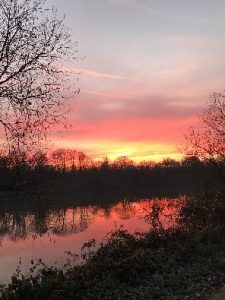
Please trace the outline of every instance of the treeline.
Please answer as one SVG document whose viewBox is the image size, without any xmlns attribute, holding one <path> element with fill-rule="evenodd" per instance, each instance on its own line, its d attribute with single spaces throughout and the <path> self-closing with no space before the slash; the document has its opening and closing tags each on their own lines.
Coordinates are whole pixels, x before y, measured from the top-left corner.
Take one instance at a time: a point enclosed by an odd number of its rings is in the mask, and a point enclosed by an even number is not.
<svg viewBox="0 0 225 300">
<path fill-rule="evenodd" d="M 93 161 L 88 155 L 81 151 L 70 149 L 59 149 L 50 153 L 46 153 L 42 151 L 37 151 L 33 153 L 29 152 L 15 150 L 6 155 L 2 152 L 0 159 L 0 176 L 1 190 L 14 189 L 29 187 L 30 189 L 44 187 L 57 193 L 63 192 L 110 189 L 142 187 L 151 187 L 151 189 L 167 187 L 178 190 L 183 186 L 189 189 L 195 186 L 207 185 L 212 182 L 218 181 L 223 181 L 223 174 L 225 167 L 224 161 L 201 160 L 195 156 L 186 157 L 181 161 L 177 161 L 171 158 L 167 158 L 160 162 L 144 161 L 136 163 L 126 156 L 121 156 L 112 161 L 106 158 L 101 161 Z"/>
<path fill-rule="evenodd" d="M 87 154 L 82 151 L 73 149 L 58 149 L 51 152 L 45 152 L 40 150 L 33 152 L 14 149 L 7 154 L 2 151 L 0 153 L 0 169 L 14 169 L 18 167 L 22 167 L 35 170 L 39 168 L 48 169 L 53 169 L 60 172 L 68 172 L 76 170 L 93 169 L 126 169 L 137 168 L 141 169 L 166 168 L 191 167 L 197 167 L 213 165 L 222 168 L 225 164 L 224 159 L 212 160 L 208 159 L 204 160 L 200 160 L 197 156 L 187 156 L 180 161 L 168 157 L 159 162 L 142 160 L 141 162 L 135 162 L 126 156 L 121 156 L 112 161 L 110 161 L 107 157 L 100 161 L 96 161 L 90 158 Z"/>
</svg>

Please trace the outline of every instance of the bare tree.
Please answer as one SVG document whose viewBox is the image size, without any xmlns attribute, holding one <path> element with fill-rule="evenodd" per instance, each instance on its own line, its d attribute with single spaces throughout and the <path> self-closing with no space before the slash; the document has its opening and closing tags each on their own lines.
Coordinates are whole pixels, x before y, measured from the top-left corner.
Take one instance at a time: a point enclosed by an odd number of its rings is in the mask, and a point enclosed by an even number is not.
<svg viewBox="0 0 225 300">
<path fill-rule="evenodd" d="M 77 159 L 78 169 L 81 170 L 82 170 L 91 166 L 92 165 L 92 161 L 90 157 L 89 157 L 82 151 L 78 151 L 77 154 Z"/>
<path fill-rule="evenodd" d="M 224 163 L 225 155 L 225 95 L 222 93 L 213 93 L 210 97 L 206 108 L 199 117 L 199 128 L 190 128 L 185 137 L 186 140 L 185 149 L 186 154 L 196 156 L 202 159 L 210 161 L 216 166 L 224 182 L 225 182 L 225 178 L 223 174 L 222 169 Z"/>
<path fill-rule="evenodd" d="M 51 153 L 50 160 L 53 165 L 59 170 L 61 170 L 64 172 L 67 170 L 74 170 L 78 169 L 79 170 L 85 169 L 91 166 L 92 165 L 92 161 L 84 152 L 75 150 L 76 149 L 57 149 Z"/>
<path fill-rule="evenodd" d="M 114 166 L 115 167 L 120 169 L 133 167 L 134 166 L 134 162 L 126 156 L 119 156 L 121 157 L 117 157 L 114 162 L 113 164 Z"/>
<path fill-rule="evenodd" d="M 12 141 L 18 145 L 30 142 L 34 143 L 38 142 L 44 138 L 46 131 L 50 129 L 54 124 L 60 123 L 65 121 L 65 113 L 68 109 L 64 100 L 67 96 L 64 90 L 68 90 L 69 78 L 70 75 L 63 66 L 65 59 L 76 59 L 76 45 L 72 41 L 71 35 L 64 25 L 64 20 L 57 17 L 57 12 L 55 8 L 49 9 L 45 9 L 45 0 L 0 0 L 0 123 L 4 128 L 6 137 L 8 141 Z"/>
<path fill-rule="evenodd" d="M 67 149 L 58 149 L 54 151 L 53 151 L 51 155 L 51 161 L 53 164 L 58 170 L 62 170 L 64 173 L 67 167 L 68 161 L 68 153 Z"/>
</svg>

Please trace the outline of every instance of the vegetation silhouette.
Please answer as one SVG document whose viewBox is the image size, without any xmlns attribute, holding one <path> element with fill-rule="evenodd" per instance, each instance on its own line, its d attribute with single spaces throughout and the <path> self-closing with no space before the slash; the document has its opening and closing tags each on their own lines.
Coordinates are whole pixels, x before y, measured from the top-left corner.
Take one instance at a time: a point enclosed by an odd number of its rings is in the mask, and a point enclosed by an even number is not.
<svg viewBox="0 0 225 300">
<path fill-rule="evenodd" d="M 47 154 L 41 151 L 31 152 L 23 152 L 15 150 L 8 155 L 3 154 L 0 158 L 0 179 L 2 183 L 2 188 L 18 191 L 37 192 L 47 192 L 48 196 L 55 195 L 61 197 L 79 192 L 96 191 L 112 191 L 113 189 L 122 190 L 147 189 L 153 192 L 172 191 L 187 193 L 192 190 L 199 189 L 202 187 L 220 183 L 221 179 L 218 175 L 213 162 L 208 160 L 201 160 L 195 156 L 188 156 L 179 162 L 172 159 L 168 158 L 159 163 L 147 162 L 134 163 L 132 160 L 126 157 L 120 157 L 111 162 L 108 159 L 101 162 L 92 161 L 84 152 L 72 149 L 59 149 Z M 222 160 L 219 166 L 223 172 L 225 166 Z"/>
<path fill-rule="evenodd" d="M 73 44 L 71 35 L 64 25 L 64 20 L 58 19 L 56 9 L 46 9 L 44 0 L 1 0 L 0 5 L 0 123 L 5 132 L 6 143 L 0 153 L 1 210 L 0 219 L 0 238 L 9 235 L 12 240 L 24 238 L 30 234 L 45 234 L 51 229 L 57 235 L 84 231 L 93 222 L 100 206 L 86 206 L 94 202 L 103 204 L 105 214 L 109 213 L 112 203 L 110 196 L 115 199 L 121 199 L 121 195 L 127 199 L 145 193 L 149 195 L 174 193 L 179 194 L 188 194 L 204 189 L 207 193 L 191 197 L 180 206 L 179 215 L 173 225 L 166 229 L 161 220 L 162 210 L 160 203 L 156 201 L 144 209 L 143 217 L 152 228 L 146 233 L 129 234 L 123 227 L 110 233 L 106 241 L 96 251 L 96 241 L 92 239 L 84 244 L 82 251 L 83 264 L 76 264 L 77 256 L 69 253 L 76 263 L 68 261 L 64 268 L 48 267 L 40 259 L 36 265 L 32 260 L 30 272 L 21 276 L 19 270 L 12 276 L 10 284 L 0 286 L 0 300 L 29 299 L 153 299 L 193 299 L 205 294 L 208 290 L 221 284 L 225 277 L 225 241 L 224 237 L 225 221 L 224 183 L 225 179 L 225 110 L 224 93 L 215 93 L 210 97 L 208 105 L 200 116 L 200 127 L 190 129 L 186 136 L 185 151 L 187 155 L 181 162 L 168 158 L 159 163 L 145 161 L 136 163 L 126 156 L 119 157 L 111 163 L 108 158 L 96 163 L 85 152 L 74 149 L 58 149 L 49 154 L 37 149 L 44 140 L 48 131 L 56 124 L 66 125 L 69 108 L 67 99 L 80 89 L 73 89 L 70 83 L 71 74 L 64 65 L 65 61 L 76 59 L 77 45 Z M 133 212 L 127 203 L 123 203 L 117 210 L 123 220 L 130 217 Z M 67 208 L 73 204 L 70 212 L 74 218 L 71 223 L 67 221 Z M 21 208 L 30 208 L 23 212 Z M 80 217 L 75 220 L 76 213 Z"/>
<path fill-rule="evenodd" d="M 77 45 L 72 40 L 71 34 L 64 24 L 64 19 L 57 18 L 57 10 L 53 7 L 49 10 L 45 5 L 46 0 L 2 0 L 0 3 L 0 23 L 1 27 L 0 36 L 0 124 L 4 130 L 5 136 L 5 141 L 4 148 L 7 154 L 11 155 L 15 163 L 15 159 L 22 164 L 24 152 L 29 152 L 44 142 L 46 137 L 46 133 L 55 125 L 60 125 L 67 126 L 67 116 L 70 108 L 68 99 L 73 95 L 79 92 L 79 89 L 74 88 L 76 82 L 72 82 L 72 73 L 66 70 L 65 64 L 72 62 L 77 59 Z M 2 189 L 11 188 L 3 186 Z"/>
<path fill-rule="evenodd" d="M 165 228 L 161 227 L 157 207 L 155 205 L 152 221 L 155 229 L 145 233 L 130 234 L 122 227 L 110 233 L 106 241 L 96 250 L 96 243 L 93 239 L 82 246 L 82 256 L 85 260 L 84 264 L 77 264 L 77 256 L 72 253 L 64 268 L 59 268 L 55 266 L 48 267 L 40 259 L 37 263 L 31 262 L 31 271 L 21 277 L 19 271 L 12 276 L 12 280 L 9 285 L 1 287 L 2 299 L 39 299 L 43 297 L 54 299 L 145 299 L 153 300 L 160 299 L 184 299 L 188 297 L 192 299 L 197 299 L 201 296 L 205 296 L 212 289 L 221 285 L 223 281 L 225 268 L 224 257 L 224 232 L 225 226 L 224 219 L 224 193 L 215 193 L 211 194 L 203 194 L 196 197 L 190 197 L 182 208 L 175 227 Z"/>
<path fill-rule="evenodd" d="M 207 105 L 203 112 L 200 114 L 198 127 L 195 128 L 193 127 L 189 129 L 185 136 L 186 140 L 186 143 L 184 147 L 184 151 L 189 155 L 193 155 L 198 157 L 204 160 L 209 161 L 214 164 L 217 169 L 223 183 L 225 183 L 224 163 L 225 155 L 225 97 L 224 93 L 217 92 L 210 95 Z"/>
</svg>

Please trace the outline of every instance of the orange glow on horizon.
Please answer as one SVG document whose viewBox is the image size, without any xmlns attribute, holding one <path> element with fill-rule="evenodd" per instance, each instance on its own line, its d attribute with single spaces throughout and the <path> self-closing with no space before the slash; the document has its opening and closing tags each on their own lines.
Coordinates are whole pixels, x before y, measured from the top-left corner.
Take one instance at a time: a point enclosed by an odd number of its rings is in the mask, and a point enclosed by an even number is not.
<svg viewBox="0 0 225 300">
<path fill-rule="evenodd" d="M 67 139 L 59 140 L 58 139 L 54 141 L 54 148 L 66 148 L 82 150 L 95 161 L 100 161 L 107 157 L 110 161 L 114 161 L 117 157 L 126 156 L 133 160 L 136 163 L 143 161 L 150 161 L 159 162 L 168 157 L 180 161 L 184 155 L 178 150 L 178 146 L 172 144 L 168 144 L 154 143 L 155 144 L 140 142 L 115 142 L 104 140 L 88 141 L 74 142 L 74 140 Z"/>
<path fill-rule="evenodd" d="M 126 117 L 122 118 L 122 116 L 113 118 L 111 115 L 106 119 L 97 118 L 95 121 L 80 121 L 74 122 L 72 127 L 67 133 L 63 134 L 64 138 L 59 138 L 59 135 L 54 132 L 51 139 L 55 148 L 66 148 L 75 149 L 83 151 L 91 158 L 97 162 L 107 157 L 111 161 L 115 160 L 117 157 L 124 156 L 128 157 L 137 163 L 141 161 L 152 161 L 159 162 L 168 157 L 177 160 L 181 160 L 184 155 L 179 149 L 184 139 L 183 135 L 191 125 L 196 123 L 197 117 L 192 115 L 181 118 L 154 118 L 152 117 L 148 118 Z"/>
</svg>

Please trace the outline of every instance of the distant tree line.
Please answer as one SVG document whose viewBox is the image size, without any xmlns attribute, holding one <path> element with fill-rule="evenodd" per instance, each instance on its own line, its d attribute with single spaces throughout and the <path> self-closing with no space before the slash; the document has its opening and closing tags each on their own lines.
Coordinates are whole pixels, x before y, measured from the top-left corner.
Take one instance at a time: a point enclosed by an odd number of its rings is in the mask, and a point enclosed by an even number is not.
<svg viewBox="0 0 225 300">
<path fill-rule="evenodd" d="M 110 161 L 107 157 L 102 160 L 94 160 L 84 152 L 80 150 L 60 148 L 49 153 L 39 150 L 32 152 L 15 149 L 7 154 L 4 150 L 0 151 L 0 168 L 3 169 L 21 167 L 23 166 L 31 169 L 44 168 L 51 168 L 61 172 L 68 172 L 77 170 L 92 169 L 126 169 L 137 168 L 142 169 L 165 168 L 194 167 L 207 166 L 213 163 L 211 159 L 201 159 L 194 155 L 186 156 L 180 161 L 168 157 L 159 162 L 157 162 L 150 160 L 144 160 L 139 162 L 135 162 L 127 156 L 119 156 L 114 160 Z M 225 160 L 218 157 L 217 163 L 225 166 Z"/>
<path fill-rule="evenodd" d="M 27 185 L 29 188 L 36 187 L 40 184 L 50 187 L 56 185 L 68 190 L 72 187 L 77 190 L 81 189 L 90 189 L 115 188 L 119 186 L 145 186 L 152 185 L 156 186 L 168 184 L 177 185 L 181 180 L 187 184 L 192 184 L 192 180 L 196 183 L 195 177 L 203 183 L 211 180 L 210 178 L 215 179 L 217 174 L 214 167 L 215 163 L 208 159 L 201 160 L 196 156 L 188 156 L 179 161 L 170 158 L 166 158 L 160 162 L 148 161 L 142 161 L 137 163 L 125 156 L 119 157 L 112 161 L 106 158 L 101 161 L 95 161 L 82 151 L 73 149 L 58 149 L 48 153 L 40 150 L 33 153 L 16 149 L 6 154 L 3 150 L 0 154 L 0 172 L 1 190 L 15 189 L 22 188 Z M 220 166 L 224 173 L 225 165 L 224 160 L 216 161 Z"/>
</svg>

